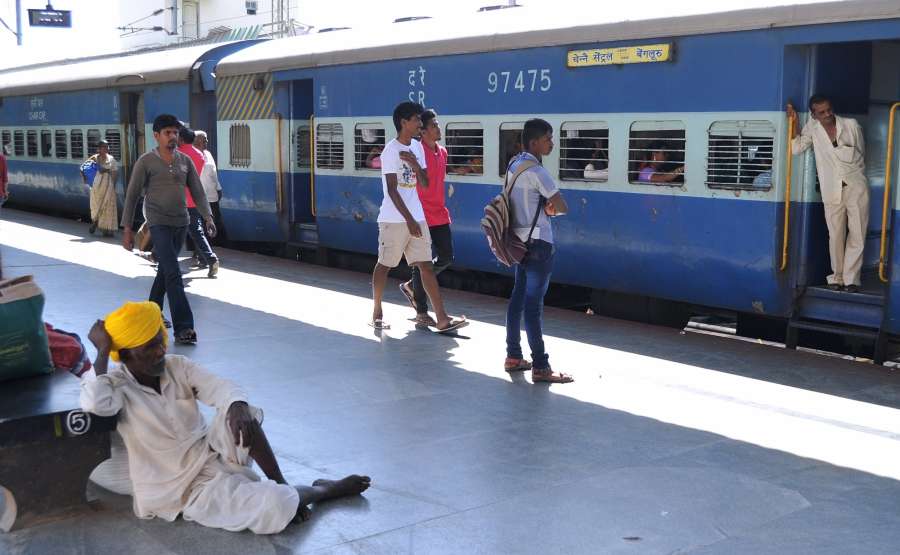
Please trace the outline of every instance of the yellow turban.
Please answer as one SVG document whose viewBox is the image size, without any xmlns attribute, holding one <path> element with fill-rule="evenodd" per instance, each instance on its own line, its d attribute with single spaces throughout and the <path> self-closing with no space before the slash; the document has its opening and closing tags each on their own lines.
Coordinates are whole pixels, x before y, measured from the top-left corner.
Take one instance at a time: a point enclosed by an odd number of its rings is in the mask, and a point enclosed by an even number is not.
<svg viewBox="0 0 900 555">
<path fill-rule="evenodd" d="M 105 321 L 105 328 L 112 340 L 110 356 L 114 361 L 120 361 L 119 350 L 139 347 L 151 341 L 161 331 L 163 335 L 163 344 L 166 345 L 168 335 L 164 326 L 161 310 L 156 303 L 149 301 L 142 302 L 127 302 L 121 307 L 107 315 Z"/>
</svg>

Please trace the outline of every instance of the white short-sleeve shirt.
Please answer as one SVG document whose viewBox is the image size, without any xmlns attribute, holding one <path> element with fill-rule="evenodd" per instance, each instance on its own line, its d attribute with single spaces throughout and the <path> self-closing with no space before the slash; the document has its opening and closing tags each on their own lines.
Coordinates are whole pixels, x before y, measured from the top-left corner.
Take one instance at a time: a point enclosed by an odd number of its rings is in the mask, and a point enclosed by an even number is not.
<svg viewBox="0 0 900 555">
<path fill-rule="evenodd" d="M 424 212 L 417 191 L 417 180 L 415 172 L 411 166 L 400 159 L 400 152 L 407 151 L 412 152 L 416 157 L 419 164 L 424 170 L 427 166 L 424 151 L 420 142 L 414 139 L 408 147 L 397 140 L 393 139 L 384 148 L 381 155 L 381 162 L 383 193 L 383 199 L 377 221 L 381 223 L 404 223 L 405 220 L 389 196 L 386 175 L 391 174 L 397 174 L 397 190 L 404 203 L 415 221 L 420 222 L 425 221 Z"/>
</svg>

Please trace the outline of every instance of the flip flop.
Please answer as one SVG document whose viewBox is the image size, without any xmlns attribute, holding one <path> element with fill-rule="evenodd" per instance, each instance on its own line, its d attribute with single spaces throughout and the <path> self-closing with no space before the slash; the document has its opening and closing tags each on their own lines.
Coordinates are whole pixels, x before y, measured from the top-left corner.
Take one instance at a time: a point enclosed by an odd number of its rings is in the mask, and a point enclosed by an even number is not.
<svg viewBox="0 0 900 555">
<path fill-rule="evenodd" d="M 196 332 L 192 329 L 186 329 L 179 332 L 175 335 L 175 341 L 180 344 L 187 345 L 196 345 L 197 341 L 197 336 Z"/>
<path fill-rule="evenodd" d="M 437 328 L 437 325 L 431 328 L 435 333 L 439 333 L 444 334 L 457 330 L 468 325 L 469 325 L 469 321 L 463 316 L 459 317 L 461 318 L 451 320 L 451 324 L 445 328 Z"/>
<path fill-rule="evenodd" d="M 383 319 L 376 319 L 367 324 L 371 327 L 377 330 L 385 330 L 390 329 L 390 325 L 384 322 Z"/>
<path fill-rule="evenodd" d="M 398 285 L 401 292 L 407 300 L 411 307 L 415 310 L 416 308 L 416 304 L 414 298 L 414 293 L 410 287 L 409 287 L 407 282 L 402 282 Z"/>
<path fill-rule="evenodd" d="M 507 358 L 504 363 L 504 368 L 506 372 L 512 372 L 525 371 L 532 370 L 532 363 L 524 359 Z"/>
</svg>

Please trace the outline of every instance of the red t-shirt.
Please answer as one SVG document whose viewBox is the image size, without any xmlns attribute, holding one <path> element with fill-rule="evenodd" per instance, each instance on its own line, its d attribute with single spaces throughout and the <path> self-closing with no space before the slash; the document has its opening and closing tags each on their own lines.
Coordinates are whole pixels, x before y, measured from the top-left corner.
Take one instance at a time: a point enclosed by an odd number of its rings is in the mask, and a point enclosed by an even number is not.
<svg viewBox="0 0 900 555">
<path fill-rule="evenodd" d="M 205 161 L 202 152 L 191 144 L 183 144 L 177 147 L 177 149 L 191 158 L 198 175 L 199 176 L 202 171 Z M 193 199 L 188 186 L 185 187 L 187 208 L 196 208 L 196 204 Z"/>
<path fill-rule="evenodd" d="M 448 155 L 446 149 L 439 144 L 435 144 L 436 148 L 432 150 L 423 141 L 422 146 L 424 151 L 427 165 L 426 171 L 429 183 L 428 187 L 417 186 L 418 195 L 423 207 L 427 225 L 431 227 L 451 223 L 450 215 L 445 203 L 445 178 Z"/>
</svg>

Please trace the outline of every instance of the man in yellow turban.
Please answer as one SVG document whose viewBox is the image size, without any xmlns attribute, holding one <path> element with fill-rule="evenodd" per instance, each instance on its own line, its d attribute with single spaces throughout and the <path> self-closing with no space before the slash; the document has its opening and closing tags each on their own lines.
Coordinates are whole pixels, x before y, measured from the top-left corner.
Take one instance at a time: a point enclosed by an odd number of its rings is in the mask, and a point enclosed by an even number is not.
<svg viewBox="0 0 900 555">
<path fill-rule="evenodd" d="M 247 403 L 247 395 L 231 381 L 215 376 L 185 356 L 166 354 L 167 336 L 158 304 L 151 302 L 129 302 L 94 324 L 88 336 L 97 349 L 96 380 L 82 380 L 81 405 L 84 410 L 102 416 L 120 415 L 117 428 L 127 448 L 134 512 L 141 518 L 159 517 L 172 522 L 179 514 L 202 525 L 234 531 L 249 529 L 257 534 L 278 533 L 292 521 L 309 518 L 308 505 L 337 497 L 360 494 L 370 486 L 368 476 L 351 475 L 339 480 L 317 480 L 310 486 L 290 486 L 285 480 L 261 425 L 263 412 Z M 210 426 L 200 413 L 197 400 L 218 410 Z M 255 460 L 267 478 L 263 480 L 250 468 Z M 118 363 L 109 367 L 109 357 Z"/>
</svg>

